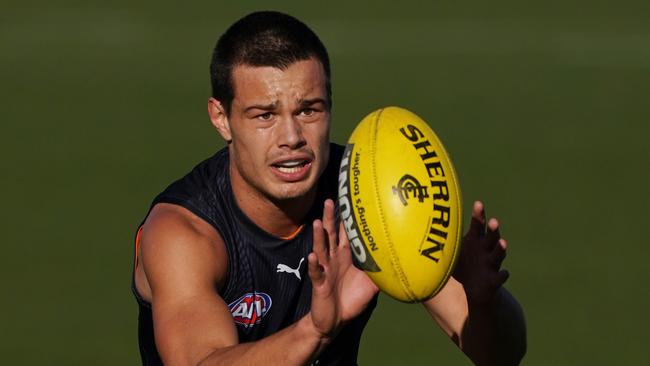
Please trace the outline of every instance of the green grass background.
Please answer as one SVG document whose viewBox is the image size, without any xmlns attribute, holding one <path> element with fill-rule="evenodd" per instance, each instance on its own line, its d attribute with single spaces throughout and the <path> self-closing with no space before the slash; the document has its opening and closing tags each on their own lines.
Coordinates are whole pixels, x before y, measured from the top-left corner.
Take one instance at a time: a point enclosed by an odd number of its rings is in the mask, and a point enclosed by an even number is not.
<svg viewBox="0 0 650 366">
<path fill-rule="evenodd" d="M 381 1 L 365 4 L 350 2 L 238 2 L 24 1 L 4 0 L 0 5 L 0 155 L 2 160 L 0 286 L 0 363 L 8 365 L 137 365 L 136 305 L 129 291 L 133 233 L 155 194 L 223 144 L 207 120 L 208 63 L 215 40 L 229 24 L 250 11 L 270 8 L 289 12 L 313 26 L 331 52 L 334 89 L 333 140 L 343 142 L 358 120 L 370 111 L 385 105 L 400 105 L 416 111 L 434 127 L 453 156 L 461 181 L 467 211 L 473 199 L 485 199 L 489 213 L 500 218 L 511 249 L 505 265 L 513 274 L 507 285 L 526 309 L 529 347 L 525 365 L 638 365 L 650 363 L 647 333 L 650 306 L 648 221 L 649 191 L 650 2 L 644 1 L 467 1 L 463 2 Z M 361 365 L 429 364 L 462 365 L 469 363 L 417 305 L 404 305 L 383 297 L 361 343 Z"/>
</svg>

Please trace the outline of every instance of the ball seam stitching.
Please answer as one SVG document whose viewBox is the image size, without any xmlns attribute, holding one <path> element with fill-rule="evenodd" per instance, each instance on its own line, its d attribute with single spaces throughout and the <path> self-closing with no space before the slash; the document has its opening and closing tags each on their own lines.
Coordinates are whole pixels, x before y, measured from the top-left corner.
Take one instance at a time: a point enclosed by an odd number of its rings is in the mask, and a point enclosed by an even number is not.
<svg viewBox="0 0 650 366">
<path fill-rule="evenodd" d="M 373 152 L 371 161 L 372 167 L 374 191 L 375 197 L 377 204 L 381 226 L 388 241 L 388 245 L 392 266 L 396 270 L 400 280 L 399 282 L 406 295 L 410 298 L 410 302 L 415 300 L 415 296 L 406 284 L 408 281 L 398 258 L 395 252 L 392 239 L 386 227 L 386 222 L 384 216 L 382 202 L 379 192 L 376 167 L 376 143 L 380 120 L 383 113 L 387 108 L 383 108 L 379 112 L 374 122 L 374 135 L 371 139 L 373 146 L 371 150 Z"/>
</svg>

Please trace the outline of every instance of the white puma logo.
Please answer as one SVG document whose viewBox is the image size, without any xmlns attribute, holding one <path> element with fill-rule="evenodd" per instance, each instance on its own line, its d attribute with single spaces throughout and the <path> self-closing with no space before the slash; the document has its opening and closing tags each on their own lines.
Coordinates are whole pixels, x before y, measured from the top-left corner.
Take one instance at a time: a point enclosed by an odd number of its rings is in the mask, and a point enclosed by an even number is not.
<svg viewBox="0 0 650 366">
<path fill-rule="evenodd" d="M 299 280 L 301 280 L 301 278 L 299 270 L 301 265 L 304 260 L 304 256 L 303 258 L 301 258 L 300 262 L 297 268 L 293 269 L 288 266 L 284 264 L 278 264 L 277 267 L 277 271 L 275 272 L 281 272 L 292 273 L 296 275 Z"/>
</svg>

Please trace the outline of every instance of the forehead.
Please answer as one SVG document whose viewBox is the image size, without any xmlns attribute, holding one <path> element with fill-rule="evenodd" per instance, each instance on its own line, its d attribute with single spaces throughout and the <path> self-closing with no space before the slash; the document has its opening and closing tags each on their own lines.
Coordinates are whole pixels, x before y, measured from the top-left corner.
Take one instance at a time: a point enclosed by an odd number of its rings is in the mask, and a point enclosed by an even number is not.
<svg viewBox="0 0 650 366">
<path fill-rule="evenodd" d="M 234 98 L 233 103 L 242 104 L 273 103 L 287 103 L 293 101 L 297 101 L 307 98 L 326 98 L 326 76 L 322 63 L 312 58 L 311 59 L 298 61 L 290 65 L 286 69 L 282 69 L 270 66 L 261 66 L 239 65 L 233 69 L 233 80 Z"/>
</svg>

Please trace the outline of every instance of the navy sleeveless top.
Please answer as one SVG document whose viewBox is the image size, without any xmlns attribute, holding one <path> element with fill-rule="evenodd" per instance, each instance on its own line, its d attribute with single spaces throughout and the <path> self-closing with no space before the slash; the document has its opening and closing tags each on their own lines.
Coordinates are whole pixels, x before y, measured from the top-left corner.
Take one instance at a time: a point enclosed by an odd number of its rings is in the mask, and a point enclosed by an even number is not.
<svg viewBox="0 0 650 366">
<path fill-rule="evenodd" d="M 319 180 L 317 197 L 313 206 L 305 218 L 305 224 L 298 234 L 287 240 L 273 236 L 255 225 L 237 206 L 230 184 L 228 149 L 224 148 L 198 165 L 184 177 L 172 184 L 154 199 L 151 208 L 158 203 L 170 203 L 184 207 L 214 227 L 224 241 L 228 255 L 228 268 L 226 281 L 219 294 L 228 305 L 237 328 L 240 343 L 258 340 L 275 333 L 300 319 L 310 310 L 311 296 L 311 282 L 307 272 L 307 256 L 312 250 L 312 221 L 322 217 L 324 199 L 331 198 L 336 202 L 338 170 L 343 151 L 343 146 L 331 144 L 329 164 Z M 343 328 L 339 334 L 319 356 L 317 365 L 356 365 L 356 361 L 361 334 L 376 304 L 376 296 L 365 311 Z M 162 365 L 155 343 L 151 307 L 139 294 L 133 279 L 132 288 L 139 306 L 139 344 L 143 365 Z"/>
</svg>

